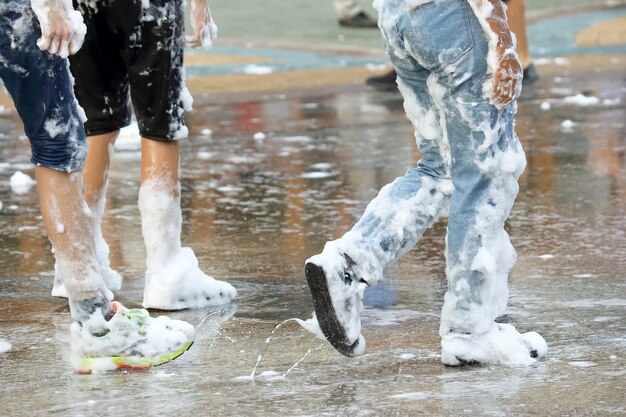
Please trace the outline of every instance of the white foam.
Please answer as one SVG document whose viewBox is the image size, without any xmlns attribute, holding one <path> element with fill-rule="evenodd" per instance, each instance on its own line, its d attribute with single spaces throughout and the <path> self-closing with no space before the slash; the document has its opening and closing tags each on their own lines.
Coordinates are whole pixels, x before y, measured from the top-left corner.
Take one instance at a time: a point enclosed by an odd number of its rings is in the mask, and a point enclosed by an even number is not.
<svg viewBox="0 0 626 417">
<path fill-rule="evenodd" d="M 53 4 L 58 7 L 57 12 L 61 17 L 68 30 L 71 35 L 69 42 L 61 44 L 56 54 L 64 58 L 78 51 L 83 43 L 87 28 L 80 12 L 74 10 L 71 0 L 62 0 Z M 34 12 L 38 19 L 43 32 L 51 32 L 51 23 L 48 18 L 51 5 L 49 1 L 45 0 L 31 0 L 31 5 Z M 51 43 L 41 39 L 37 41 L 38 47 L 45 51 Z"/>
<path fill-rule="evenodd" d="M 432 396 L 432 394 L 428 392 L 407 392 L 409 393 L 405 393 L 390 395 L 389 398 L 390 398 L 398 400 L 423 400 L 428 398 Z"/>
<path fill-rule="evenodd" d="M 299 143 L 308 142 L 312 141 L 312 137 L 308 136 L 304 136 L 302 135 L 300 136 L 288 136 L 279 138 L 281 141 L 295 143 Z"/>
<path fill-rule="evenodd" d="M 327 178 L 335 176 L 339 174 L 336 165 L 332 163 L 317 163 L 310 166 L 301 174 L 301 178 L 306 179 L 316 179 Z"/>
<path fill-rule="evenodd" d="M 337 173 L 327 172 L 307 172 L 302 174 L 301 173 L 301 178 L 306 179 L 320 179 L 332 177 L 337 175 Z"/>
<path fill-rule="evenodd" d="M 273 68 L 271 66 L 267 66 L 254 64 L 249 64 L 244 67 L 243 73 L 251 75 L 261 75 L 270 74 L 274 72 Z"/>
<path fill-rule="evenodd" d="M 44 128 L 51 138 L 55 138 L 59 135 L 66 134 L 70 131 L 70 125 L 69 121 L 65 121 L 65 124 L 63 119 L 49 118 L 44 123 Z"/>
<path fill-rule="evenodd" d="M 382 71 L 388 68 L 387 64 L 379 64 L 367 63 L 365 67 L 370 71 Z"/>
<path fill-rule="evenodd" d="M 303 320 L 296 318 L 292 319 L 299 324 L 306 330 L 317 337 L 318 339 L 322 340 L 326 340 L 326 339 L 322 332 L 316 317 L 314 312 L 313 315 L 310 319 Z"/>
<path fill-rule="evenodd" d="M 613 106 L 618 105 L 621 103 L 621 99 L 618 97 L 611 99 L 602 99 L 602 104 L 606 106 Z"/>
<path fill-rule="evenodd" d="M 562 66 L 566 66 L 570 65 L 570 63 L 568 59 L 561 57 L 557 57 L 553 59 L 553 62 L 557 65 Z"/>
<path fill-rule="evenodd" d="M 568 365 L 575 367 L 592 367 L 597 366 L 597 363 L 589 361 L 571 361 L 573 362 L 568 362 Z"/>
<path fill-rule="evenodd" d="M 85 364 L 83 357 L 91 356 L 95 359 L 91 365 L 92 371 L 96 372 L 109 370 L 117 368 L 110 357 L 119 355 L 126 356 L 138 356 L 150 359 L 159 357 L 177 350 L 194 338 L 195 330 L 191 324 L 178 320 L 173 320 L 165 316 L 150 317 L 146 310 L 134 310 L 131 317 L 126 309 L 118 304 L 118 312 L 108 321 L 104 321 L 102 314 L 95 313 L 82 323 L 74 322 L 71 326 L 72 341 L 71 345 L 72 351 L 71 363 L 74 368 L 80 371 L 84 370 Z M 110 332 L 101 337 L 93 336 L 91 331 L 101 325 Z"/>
<path fill-rule="evenodd" d="M 465 334 L 449 333 L 442 337 L 442 363 L 455 366 L 460 365 L 460 360 L 471 361 L 476 361 L 483 364 L 524 365 L 531 365 L 537 361 L 530 356 L 531 349 L 535 351 L 538 357 L 543 357 L 547 353 L 548 347 L 545 341 L 539 334 L 532 332 L 521 334 L 511 324 L 493 324 L 491 328 L 484 334 L 477 336 Z"/>
<path fill-rule="evenodd" d="M 586 96 L 580 93 L 572 96 L 568 96 L 563 99 L 564 103 L 573 104 L 581 106 L 588 106 L 595 105 L 600 103 L 600 98 L 593 96 Z"/>
<path fill-rule="evenodd" d="M 416 358 L 416 355 L 414 354 L 405 353 L 398 356 L 399 359 L 404 360 L 408 360 Z"/>
<path fill-rule="evenodd" d="M 18 195 L 28 193 L 30 190 L 36 183 L 30 176 L 20 171 L 17 171 L 11 176 L 10 181 L 10 185 L 12 192 Z"/>
<path fill-rule="evenodd" d="M 8 341 L 4 339 L 0 338 L 0 354 L 7 352 L 12 349 L 12 344 Z"/>
<path fill-rule="evenodd" d="M 197 153 L 197 157 L 202 160 L 207 160 L 212 158 L 215 154 L 214 152 L 203 151 L 200 151 Z"/>
</svg>

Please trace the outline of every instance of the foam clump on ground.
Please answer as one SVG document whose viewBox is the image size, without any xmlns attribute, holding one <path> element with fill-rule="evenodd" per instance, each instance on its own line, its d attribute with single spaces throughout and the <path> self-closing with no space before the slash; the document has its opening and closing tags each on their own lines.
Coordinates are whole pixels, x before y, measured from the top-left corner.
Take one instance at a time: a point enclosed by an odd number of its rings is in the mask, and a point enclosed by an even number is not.
<svg viewBox="0 0 626 417">
<path fill-rule="evenodd" d="M 36 183 L 30 176 L 20 171 L 17 171 L 11 176 L 10 181 L 10 186 L 12 191 L 17 194 L 24 194 L 30 191 L 30 190 Z"/>
</svg>

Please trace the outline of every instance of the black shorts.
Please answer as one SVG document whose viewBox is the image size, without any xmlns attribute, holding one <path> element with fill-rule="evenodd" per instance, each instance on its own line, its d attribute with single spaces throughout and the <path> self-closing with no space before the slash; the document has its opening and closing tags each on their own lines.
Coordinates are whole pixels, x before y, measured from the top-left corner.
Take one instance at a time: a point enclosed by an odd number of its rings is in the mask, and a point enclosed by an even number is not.
<svg viewBox="0 0 626 417">
<path fill-rule="evenodd" d="M 84 44 L 78 53 L 70 58 L 71 70 L 75 78 L 75 93 L 88 118 L 85 127 L 88 136 L 108 133 L 129 125 L 131 120 L 131 100 L 141 135 L 152 140 L 175 140 L 186 136 L 187 132 L 184 122 L 184 111 L 190 108 L 190 97 L 184 84 L 183 54 L 184 46 L 184 0 L 151 0 L 145 9 L 141 0 L 110 0 L 94 2 L 97 8 L 93 9 L 75 0 L 75 4 L 81 11 L 88 29 Z"/>
</svg>

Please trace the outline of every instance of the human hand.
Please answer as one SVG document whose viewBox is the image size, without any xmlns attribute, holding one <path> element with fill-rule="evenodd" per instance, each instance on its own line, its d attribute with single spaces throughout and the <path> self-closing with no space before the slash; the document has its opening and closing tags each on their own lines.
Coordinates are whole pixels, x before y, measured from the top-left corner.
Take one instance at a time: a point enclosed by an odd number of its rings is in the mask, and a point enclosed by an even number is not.
<svg viewBox="0 0 626 417">
<path fill-rule="evenodd" d="M 517 55 L 514 51 L 508 50 L 501 56 L 497 66 L 493 72 L 492 102 L 498 109 L 502 109 L 518 97 L 521 92 L 521 88 L 523 76 L 523 71 Z"/>
<path fill-rule="evenodd" d="M 189 0 L 189 6 L 191 21 L 191 25 L 194 31 L 193 35 L 187 36 L 186 40 L 189 46 L 194 47 L 200 46 L 209 48 L 217 37 L 218 28 L 211 15 L 207 0 Z"/>
<path fill-rule="evenodd" d="M 37 42 L 37 46 L 42 50 L 66 58 L 70 55 L 74 54 L 79 50 L 83 43 L 86 32 L 86 27 L 83 21 L 81 13 L 73 9 L 71 0 L 31 0 L 31 6 L 40 23 L 42 35 Z"/>
</svg>

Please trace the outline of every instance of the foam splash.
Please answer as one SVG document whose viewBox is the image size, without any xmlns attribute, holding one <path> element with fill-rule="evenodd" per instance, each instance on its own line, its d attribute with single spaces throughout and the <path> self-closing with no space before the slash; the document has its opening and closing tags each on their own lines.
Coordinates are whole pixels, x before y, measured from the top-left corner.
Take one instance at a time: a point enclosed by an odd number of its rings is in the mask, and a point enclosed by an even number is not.
<svg viewBox="0 0 626 417">
<path fill-rule="evenodd" d="M 298 318 L 292 318 L 285 320 L 277 325 L 275 327 L 265 341 L 266 346 L 263 351 L 258 357 L 254 367 L 250 375 L 237 377 L 233 380 L 240 381 L 254 381 L 256 376 L 257 370 L 264 356 L 267 352 L 274 336 L 278 329 L 287 323 L 293 321 L 297 323 L 320 339 L 325 340 L 314 314 L 311 319 L 306 320 L 302 320 Z M 259 377 L 271 377 L 271 379 L 279 379 L 286 378 L 288 374 L 306 359 L 312 351 L 310 349 L 284 373 L 282 374 L 272 371 L 267 371 L 259 374 Z M 320 345 L 317 349 L 319 349 L 324 345 Z"/>
</svg>

